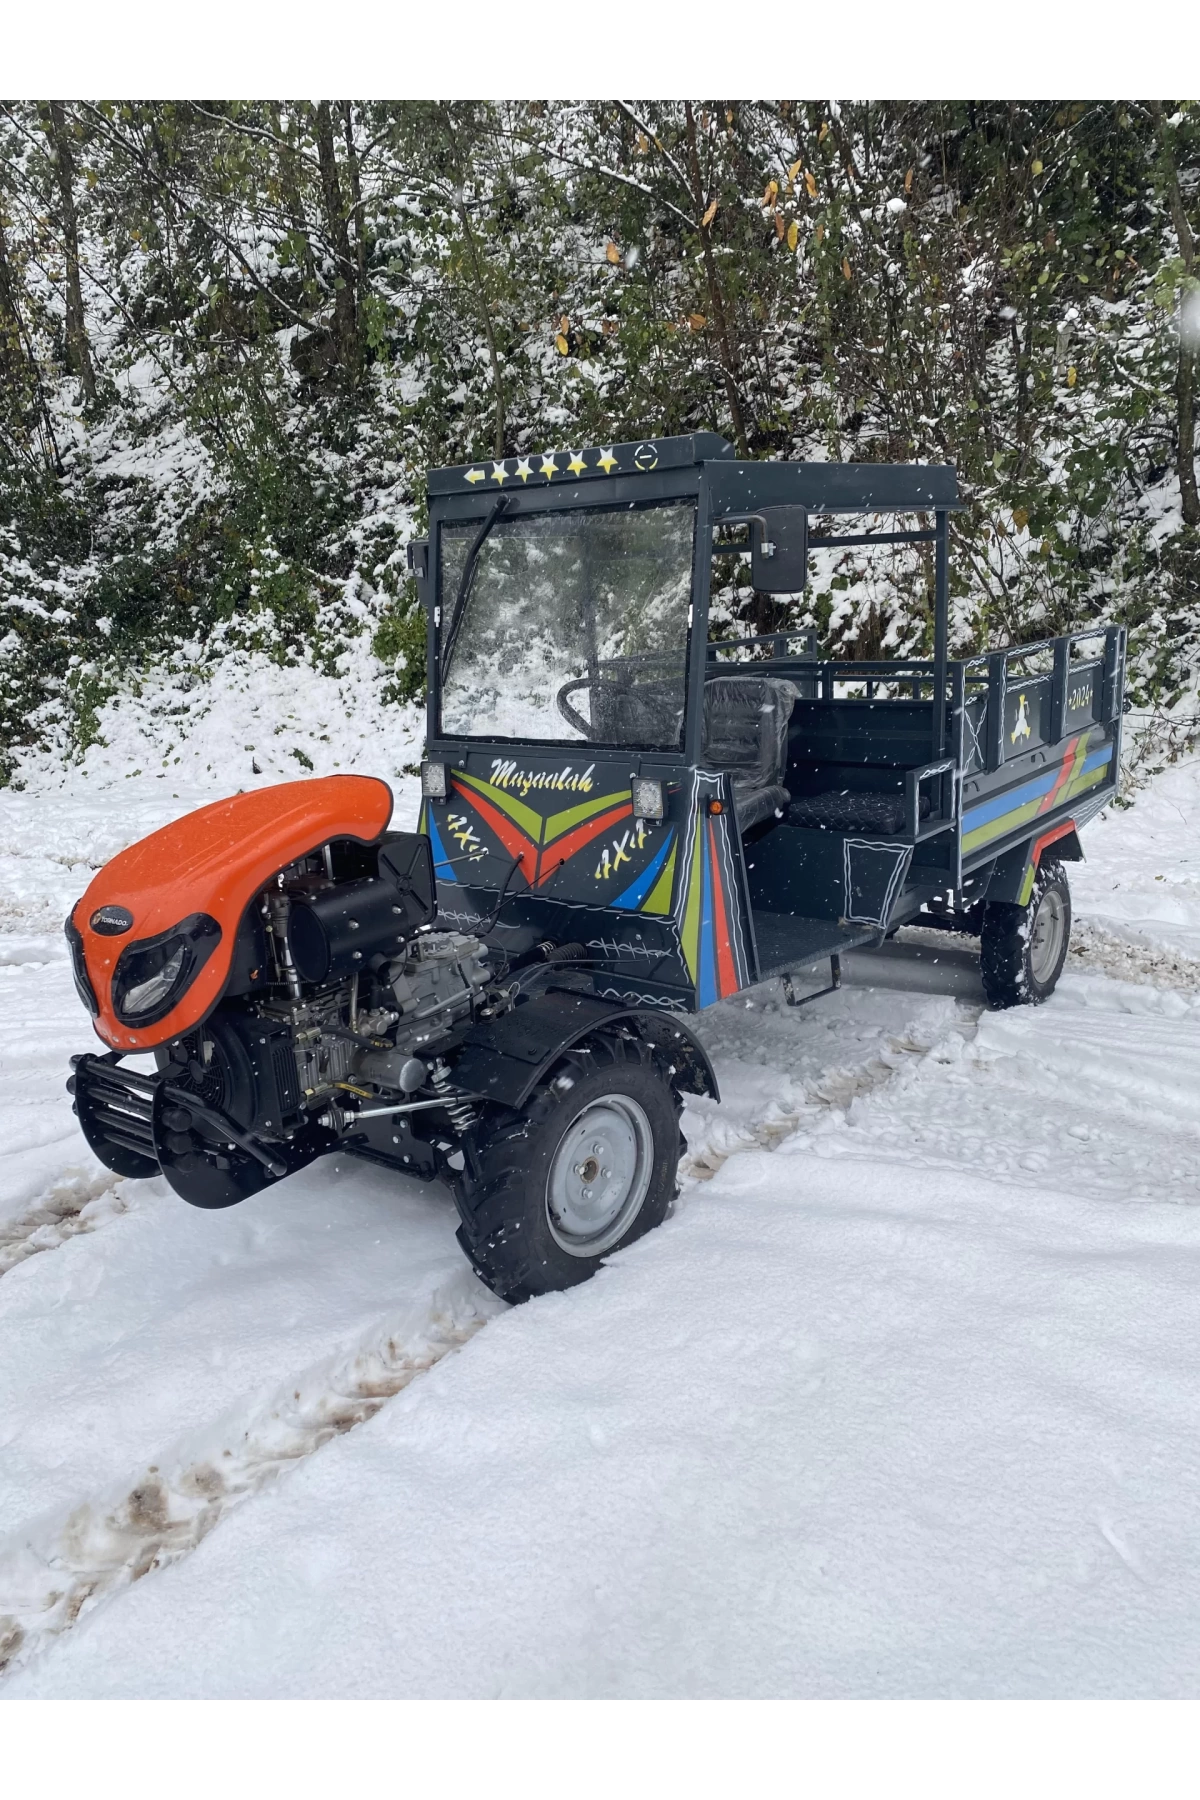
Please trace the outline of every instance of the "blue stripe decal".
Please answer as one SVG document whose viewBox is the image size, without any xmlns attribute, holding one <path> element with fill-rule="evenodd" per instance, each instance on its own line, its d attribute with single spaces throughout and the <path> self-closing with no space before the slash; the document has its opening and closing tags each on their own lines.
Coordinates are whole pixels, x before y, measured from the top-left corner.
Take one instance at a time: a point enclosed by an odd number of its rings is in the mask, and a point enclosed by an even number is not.
<svg viewBox="0 0 1200 1800">
<path fill-rule="evenodd" d="M 433 852 L 435 879 L 457 884 L 458 879 L 444 849 L 435 821 L 432 808 L 426 808 L 427 831 L 430 838 Z"/>
<path fill-rule="evenodd" d="M 1061 767 L 1060 763 L 1045 775 L 1041 775 L 967 811 L 963 818 L 963 832 L 967 833 L 1030 802 L 1052 788 Z M 1087 757 L 1071 779 L 1111 761 L 1113 747 L 1110 742 Z"/>
<path fill-rule="evenodd" d="M 658 852 L 649 865 L 611 904 L 615 908 L 637 910 L 651 889 L 666 860 L 674 835 L 674 829 L 670 828 Z"/>
<path fill-rule="evenodd" d="M 1060 764 L 1043 775 L 1009 790 L 965 812 L 963 819 L 963 832 L 969 832 L 1024 805 L 1049 792 L 1058 776 Z"/>
<path fill-rule="evenodd" d="M 702 849 L 702 899 L 699 937 L 700 976 L 698 998 L 701 1006 L 712 1004 L 719 998 L 715 977 L 715 943 L 713 921 L 712 874 L 707 842 Z M 698 829 L 704 831 L 706 823 L 702 816 L 698 823 Z"/>
</svg>

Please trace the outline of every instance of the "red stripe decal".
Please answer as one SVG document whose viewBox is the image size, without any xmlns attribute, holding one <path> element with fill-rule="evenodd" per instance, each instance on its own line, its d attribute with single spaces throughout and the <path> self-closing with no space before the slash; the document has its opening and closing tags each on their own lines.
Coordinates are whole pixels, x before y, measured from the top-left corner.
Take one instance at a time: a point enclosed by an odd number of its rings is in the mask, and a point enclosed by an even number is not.
<svg viewBox="0 0 1200 1800">
<path fill-rule="evenodd" d="M 1085 743 L 1085 738 L 1082 734 L 1074 743 L 1064 758 L 1055 781 L 1039 810 L 1043 812 L 1053 809 L 1059 794 L 1070 779 Z"/>
<path fill-rule="evenodd" d="M 632 816 L 633 809 L 631 800 L 583 824 L 557 841 L 543 852 L 543 866 L 538 875 L 537 886 L 542 886 L 568 861 L 590 841 L 621 820 Z M 544 866 L 552 855 L 554 860 L 549 867 Z"/>
<path fill-rule="evenodd" d="M 474 791 L 465 789 L 453 782 L 454 791 L 473 809 L 517 861 L 528 883 L 532 885 L 537 853 L 536 848 L 511 820 Z"/>
<path fill-rule="evenodd" d="M 728 916 L 720 873 L 718 850 L 713 824 L 710 818 L 707 822 L 713 896 L 713 921 L 718 977 L 718 991 L 722 998 L 736 992 L 738 984 L 734 968 Z"/>
</svg>

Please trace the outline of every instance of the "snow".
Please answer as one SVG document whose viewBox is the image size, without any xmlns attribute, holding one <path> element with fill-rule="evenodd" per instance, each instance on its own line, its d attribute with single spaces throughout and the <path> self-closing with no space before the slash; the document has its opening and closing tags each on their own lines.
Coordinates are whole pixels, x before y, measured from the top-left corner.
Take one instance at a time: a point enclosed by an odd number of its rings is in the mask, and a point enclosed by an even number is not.
<svg viewBox="0 0 1200 1800">
<path fill-rule="evenodd" d="M 1088 862 L 1070 867 L 1078 948 L 1052 1002 L 1037 1010 L 985 1013 L 970 944 L 922 931 L 846 959 L 843 991 L 794 1011 L 772 983 L 699 1016 L 724 1096 L 688 1106 L 682 1192 L 673 1217 L 582 1288 L 508 1310 L 483 1291 L 459 1254 L 448 1196 L 347 1159 L 329 1159 L 227 1213 L 193 1212 L 156 1182 L 117 1182 L 88 1156 L 61 1088 L 67 1057 L 91 1039 L 64 957 L 59 920 L 98 862 L 173 813 L 244 784 L 242 741 L 184 752 L 189 783 L 122 775 L 120 741 L 89 768 L 0 795 L 0 1342 L 0 1641 L 12 1656 L 5 1697 L 426 1696 L 1176 1696 L 1192 1693 L 1200 1640 L 1200 1397 L 1192 1374 L 1200 1349 L 1200 761 L 1176 764 L 1084 831 Z M 371 766 L 350 728 L 330 740 L 342 766 Z M 395 822 L 414 816 L 415 782 L 402 778 Z"/>
</svg>

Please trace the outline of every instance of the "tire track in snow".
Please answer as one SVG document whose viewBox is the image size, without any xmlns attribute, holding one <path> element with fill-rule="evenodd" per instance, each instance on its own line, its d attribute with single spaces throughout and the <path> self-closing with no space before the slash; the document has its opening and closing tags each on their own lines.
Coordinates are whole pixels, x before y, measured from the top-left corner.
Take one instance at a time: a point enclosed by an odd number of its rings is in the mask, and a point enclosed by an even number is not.
<svg viewBox="0 0 1200 1800">
<path fill-rule="evenodd" d="M 1184 954 L 1159 946 L 1131 930 L 1130 935 L 1121 935 L 1088 920 L 1076 918 L 1073 922 L 1068 967 L 1076 971 L 1103 974 L 1117 979 L 1185 992 L 1200 992 L 1200 963 Z"/>
<path fill-rule="evenodd" d="M 0 1223 L 0 1278 L 31 1256 L 57 1248 L 76 1236 L 94 1231 L 98 1226 L 131 1210 L 124 1178 L 105 1170 L 91 1175 L 65 1174 L 46 1193 L 15 1218 Z"/>
<path fill-rule="evenodd" d="M 369 1419 L 415 1379 L 467 1342 L 489 1319 L 507 1310 L 465 1270 L 431 1296 L 423 1312 L 377 1327 L 350 1350 L 321 1361 L 273 1392 L 229 1411 L 203 1431 L 177 1443 L 128 1480 L 31 1523 L 0 1543 L 0 1673 L 23 1665 L 76 1622 L 145 1575 L 183 1559 L 234 1509 L 331 1440 Z"/>
<path fill-rule="evenodd" d="M 730 1156 L 749 1150 L 773 1149 L 803 1126 L 833 1121 L 858 1098 L 877 1091 L 932 1054 L 949 1035 L 967 1041 L 974 1036 L 981 1008 L 960 1006 L 958 1017 L 947 1032 L 945 1021 L 939 1021 L 926 1036 L 915 1022 L 899 1034 L 890 1037 L 861 1064 L 831 1068 L 814 1077 L 802 1078 L 799 1103 L 783 1105 L 773 1102 L 759 1118 L 725 1122 L 718 1107 L 699 1115 L 704 1122 L 679 1165 L 682 1178 L 702 1181 L 711 1179 Z"/>
</svg>

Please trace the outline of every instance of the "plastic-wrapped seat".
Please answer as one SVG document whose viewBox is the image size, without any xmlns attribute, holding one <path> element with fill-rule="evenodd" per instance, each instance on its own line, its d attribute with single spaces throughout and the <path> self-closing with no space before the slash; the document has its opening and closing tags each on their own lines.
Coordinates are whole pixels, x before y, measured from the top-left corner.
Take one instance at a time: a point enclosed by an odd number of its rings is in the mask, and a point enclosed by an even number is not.
<svg viewBox="0 0 1200 1800">
<path fill-rule="evenodd" d="M 733 798 L 739 829 L 743 832 L 789 807 L 790 795 L 782 780 L 786 765 L 788 724 L 798 691 L 794 684 L 780 677 L 740 675 L 714 675 L 705 682 L 703 753 L 705 765 L 733 775 Z"/>
</svg>

